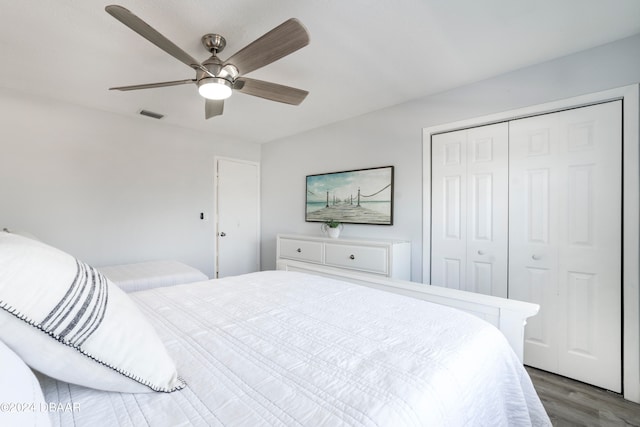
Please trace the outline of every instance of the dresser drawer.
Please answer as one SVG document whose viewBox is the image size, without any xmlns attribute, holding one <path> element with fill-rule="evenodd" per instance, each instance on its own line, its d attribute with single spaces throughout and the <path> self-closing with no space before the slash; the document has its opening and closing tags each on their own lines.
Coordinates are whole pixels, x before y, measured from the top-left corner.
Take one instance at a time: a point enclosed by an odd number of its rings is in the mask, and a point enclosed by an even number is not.
<svg viewBox="0 0 640 427">
<path fill-rule="evenodd" d="M 325 243 L 325 264 L 339 267 L 365 271 L 384 275 L 388 274 L 389 269 L 388 262 L 388 249 L 385 247 L 373 247 Z"/>
<path fill-rule="evenodd" d="M 283 238 L 279 240 L 280 244 L 280 257 L 285 258 L 317 263 L 322 263 L 323 243 L 321 242 L 307 241 Z"/>
<path fill-rule="evenodd" d="M 404 280 L 410 280 L 410 253 L 411 243 L 407 241 L 397 240 L 350 238 L 334 238 L 314 236 L 294 235 L 286 235 L 278 234 L 277 239 L 277 268 L 289 269 L 298 264 L 300 271 L 306 271 L 303 264 L 308 263 L 309 270 L 316 270 L 322 275 L 324 271 L 332 275 L 342 270 L 363 275 L 367 274 Z M 328 268 L 322 270 L 324 265 Z"/>
</svg>

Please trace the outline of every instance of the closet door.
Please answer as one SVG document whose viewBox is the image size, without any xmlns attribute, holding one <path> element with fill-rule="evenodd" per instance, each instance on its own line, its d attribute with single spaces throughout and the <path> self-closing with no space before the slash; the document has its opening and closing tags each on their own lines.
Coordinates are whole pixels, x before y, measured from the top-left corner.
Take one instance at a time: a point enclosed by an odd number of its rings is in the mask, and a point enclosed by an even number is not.
<svg viewBox="0 0 640 427">
<path fill-rule="evenodd" d="M 503 297 L 507 297 L 507 250 L 508 140 L 508 124 L 502 123 L 436 135 L 432 138 L 432 243 L 431 284 L 441 286 Z"/>
<path fill-rule="evenodd" d="M 621 141 L 621 101 L 608 103 L 518 120 L 510 121 L 509 190 L 509 297 L 541 304 L 540 313 L 528 321 L 525 334 L 525 364 L 554 372 L 614 391 L 621 392 Z"/>
</svg>

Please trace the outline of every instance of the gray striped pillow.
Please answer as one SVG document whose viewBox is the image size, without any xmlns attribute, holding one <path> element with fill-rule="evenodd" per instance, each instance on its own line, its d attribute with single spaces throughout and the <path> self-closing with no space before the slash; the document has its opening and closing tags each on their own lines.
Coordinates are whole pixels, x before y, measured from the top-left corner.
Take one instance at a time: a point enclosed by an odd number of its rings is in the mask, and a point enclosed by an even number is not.
<svg viewBox="0 0 640 427">
<path fill-rule="evenodd" d="M 0 339 L 16 352 L 29 366 L 53 378 L 102 390 L 137 393 L 155 391 L 170 392 L 184 387 L 184 382 L 178 377 L 174 363 L 154 329 L 128 296 L 94 268 L 57 249 L 35 240 L 0 231 Z"/>
</svg>

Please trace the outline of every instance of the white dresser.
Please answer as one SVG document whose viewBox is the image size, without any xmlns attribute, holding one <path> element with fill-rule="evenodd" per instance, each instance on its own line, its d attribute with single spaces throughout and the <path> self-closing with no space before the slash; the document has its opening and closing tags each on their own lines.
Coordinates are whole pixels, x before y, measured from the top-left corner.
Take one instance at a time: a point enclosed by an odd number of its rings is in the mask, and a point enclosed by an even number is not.
<svg viewBox="0 0 640 427">
<path fill-rule="evenodd" d="M 410 280 L 410 241 L 374 239 L 344 238 L 336 239 L 312 236 L 279 234 L 277 238 L 277 263 L 279 268 L 289 260 L 343 270 L 349 270 L 402 280 Z"/>
</svg>

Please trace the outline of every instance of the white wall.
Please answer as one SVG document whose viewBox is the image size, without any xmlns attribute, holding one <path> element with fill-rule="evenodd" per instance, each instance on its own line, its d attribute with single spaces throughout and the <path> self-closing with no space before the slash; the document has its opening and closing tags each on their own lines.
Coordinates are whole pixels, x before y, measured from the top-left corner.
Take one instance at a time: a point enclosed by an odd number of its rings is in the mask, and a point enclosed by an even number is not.
<svg viewBox="0 0 640 427">
<path fill-rule="evenodd" d="M 412 240 L 412 280 L 422 282 L 422 188 L 422 128 L 523 107 L 640 82 L 640 34 L 620 41 L 499 76 L 491 79 L 375 112 L 264 145 L 262 151 L 262 269 L 275 269 L 275 235 L 280 232 L 320 234 L 318 223 L 304 223 L 305 176 L 311 174 L 369 167 L 392 165 L 396 167 L 394 226 L 346 225 L 343 234 L 352 237 L 390 237 Z M 418 74 L 410 78 L 421 78 Z"/>
<path fill-rule="evenodd" d="M 260 146 L 231 140 L 218 141 L 203 133 L 170 126 L 146 117 L 126 117 L 0 89 L 0 227 L 28 231 L 45 241 L 70 253 L 95 266 L 160 259 L 177 259 L 200 269 L 211 277 L 214 273 L 214 155 L 260 161 Z M 209 221 L 199 220 L 199 212 L 208 212 Z"/>
</svg>

